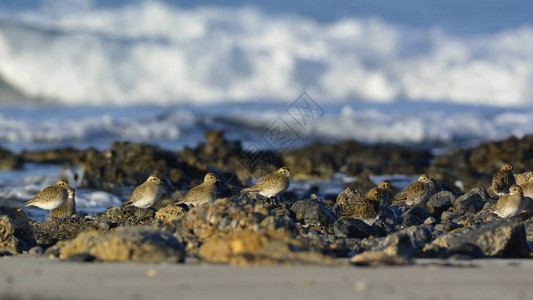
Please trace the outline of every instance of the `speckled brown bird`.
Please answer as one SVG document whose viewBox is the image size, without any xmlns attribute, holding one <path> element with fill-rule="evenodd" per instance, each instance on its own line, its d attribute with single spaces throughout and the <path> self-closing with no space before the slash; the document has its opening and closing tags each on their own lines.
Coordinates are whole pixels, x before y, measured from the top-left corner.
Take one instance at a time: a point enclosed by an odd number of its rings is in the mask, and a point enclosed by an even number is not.
<svg viewBox="0 0 533 300">
<path fill-rule="evenodd" d="M 521 188 L 523 192 L 523 196 L 526 197 L 533 198 L 533 181 L 530 180 L 520 185 Z"/>
<path fill-rule="evenodd" d="M 140 208 L 149 208 L 159 200 L 161 196 L 162 191 L 160 186 L 161 182 L 160 178 L 154 175 L 150 175 L 147 180 L 136 188 L 133 192 L 129 200 L 122 205 L 127 206 L 134 206 Z"/>
<path fill-rule="evenodd" d="M 218 180 L 217 176 L 213 173 L 209 173 L 204 176 L 203 183 L 191 189 L 183 198 L 182 202 L 191 205 L 201 205 L 201 204 L 214 201 L 216 196 L 216 183 Z"/>
<path fill-rule="evenodd" d="M 58 208 L 66 202 L 68 198 L 68 193 L 67 189 L 69 188 L 67 180 L 62 179 L 57 181 L 54 185 L 48 187 L 40 191 L 36 196 L 29 200 L 25 202 L 25 206 L 33 206 L 38 207 L 42 209 L 51 210 Z"/>
<path fill-rule="evenodd" d="M 499 171 L 494 174 L 492 181 L 492 187 L 494 191 L 498 196 L 502 196 L 509 193 L 509 188 L 516 183 L 513 173 L 514 168 L 511 164 L 505 163 L 507 164 L 502 165 Z"/>
<path fill-rule="evenodd" d="M 526 205 L 526 201 L 523 195 L 523 192 L 520 186 L 516 185 L 512 185 L 509 190 L 511 191 L 507 194 L 499 198 L 498 200 L 489 211 L 503 218 L 513 217 L 517 215 L 524 209 Z"/>
<path fill-rule="evenodd" d="M 409 185 L 396 195 L 393 201 L 393 205 L 400 205 L 415 206 L 419 204 L 427 201 L 430 196 L 434 193 L 435 189 L 434 184 L 428 175 L 423 174 L 419 176 L 417 181 Z"/>
<path fill-rule="evenodd" d="M 75 191 L 72 187 L 68 187 L 67 192 L 68 190 L 68 198 L 66 202 L 64 204 L 57 208 L 50 211 L 50 216 L 53 217 L 58 218 L 62 218 L 69 217 L 75 214 L 76 214 L 75 201 Z"/>
<path fill-rule="evenodd" d="M 290 184 L 290 170 L 286 167 L 282 167 L 274 172 L 265 176 L 259 180 L 256 184 L 248 188 L 242 190 L 243 193 L 257 193 L 261 195 L 270 199 L 271 203 L 275 203 L 274 198 L 286 191 Z"/>
<path fill-rule="evenodd" d="M 389 206 L 392 200 L 392 193 L 393 193 L 391 184 L 389 181 L 385 180 L 384 180 L 380 182 L 377 188 L 381 193 L 383 198 L 383 202 L 380 204 L 385 207 L 388 206 Z"/>
<path fill-rule="evenodd" d="M 384 200 L 381 191 L 377 188 L 372 188 L 362 199 L 358 199 L 353 203 L 346 207 L 340 217 L 346 218 L 350 218 L 359 219 L 363 221 L 368 225 L 372 225 L 379 217 L 381 210 L 381 204 Z"/>
</svg>

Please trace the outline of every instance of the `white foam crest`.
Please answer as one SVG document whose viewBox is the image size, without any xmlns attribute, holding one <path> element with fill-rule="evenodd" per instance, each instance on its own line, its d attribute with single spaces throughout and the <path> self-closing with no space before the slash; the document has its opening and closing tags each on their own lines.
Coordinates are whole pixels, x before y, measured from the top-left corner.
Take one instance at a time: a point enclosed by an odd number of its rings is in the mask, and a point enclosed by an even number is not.
<svg viewBox="0 0 533 300">
<path fill-rule="evenodd" d="M 51 143 L 85 141 L 93 139 L 102 139 L 106 138 L 121 139 L 166 140 L 176 140 L 180 135 L 180 126 L 187 126 L 193 117 L 187 113 L 176 113 L 176 115 L 168 119 L 150 119 L 146 120 L 126 119 L 121 119 L 108 115 L 84 117 L 80 118 L 69 118 L 66 114 L 64 119 L 56 120 L 34 120 L 17 118 L 17 116 L 11 116 L 0 114 L 0 142 L 7 143 L 25 143 L 38 142 Z M 175 118 L 180 115 L 184 117 L 177 120 Z"/>
<path fill-rule="evenodd" d="M 58 11 L 53 14 L 28 13 L 9 17 L 29 26 L 0 25 L 0 74 L 9 83 L 31 96 L 49 98 L 73 105 L 208 103 L 228 101 L 246 102 L 260 99 L 291 100 L 304 90 L 320 99 L 339 100 L 360 99 L 377 102 L 391 102 L 397 99 L 438 101 L 505 106 L 531 105 L 533 100 L 533 55 L 533 27 L 527 26 L 489 35 L 463 37 L 433 29 L 410 29 L 373 19 L 350 18 L 324 23 L 297 16 L 273 16 L 251 8 L 223 8 L 217 7 L 182 9 L 154 1 L 146 1 L 119 8 L 91 8 L 74 13 Z"/>
</svg>

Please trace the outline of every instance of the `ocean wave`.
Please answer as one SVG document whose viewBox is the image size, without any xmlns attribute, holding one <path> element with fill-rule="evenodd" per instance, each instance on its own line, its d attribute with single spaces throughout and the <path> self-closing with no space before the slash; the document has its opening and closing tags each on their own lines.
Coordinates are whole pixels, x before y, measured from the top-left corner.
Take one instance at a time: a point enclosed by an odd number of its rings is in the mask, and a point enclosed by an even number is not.
<svg viewBox="0 0 533 300">
<path fill-rule="evenodd" d="M 89 8 L 75 12 L 58 12 L 52 15 L 35 12 L 19 13 L 4 17 L 0 27 L 0 75 L 13 87 L 28 96 L 73 105 L 106 105 L 157 104 L 245 102 L 262 100 L 289 101 L 304 90 L 318 98 L 334 101 L 361 100 L 376 102 L 393 102 L 401 99 L 411 101 L 433 101 L 506 106 L 524 106 L 533 104 L 533 55 L 533 29 L 530 25 L 491 34 L 468 36 L 460 36 L 435 28 L 413 29 L 370 18 L 348 18 L 326 23 L 295 15 L 272 15 L 253 8 L 231 8 L 211 7 L 182 9 L 155 1 L 146 1 L 117 8 Z"/>
</svg>

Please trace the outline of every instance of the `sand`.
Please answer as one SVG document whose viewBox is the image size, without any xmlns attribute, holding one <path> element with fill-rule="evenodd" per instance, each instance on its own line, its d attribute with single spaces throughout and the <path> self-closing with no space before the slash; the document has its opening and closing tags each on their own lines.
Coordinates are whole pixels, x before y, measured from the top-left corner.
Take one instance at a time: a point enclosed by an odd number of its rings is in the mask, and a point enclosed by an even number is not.
<svg viewBox="0 0 533 300">
<path fill-rule="evenodd" d="M 450 299 L 533 299 L 533 260 L 482 260 L 474 262 L 457 262 L 450 265 L 428 260 L 418 260 L 415 266 L 365 268 L 349 266 L 331 267 L 307 266 L 240 267 L 210 265 L 180 264 L 145 265 L 129 263 L 88 263 L 60 262 L 43 258 L 18 256 L 0 258 L 0 299 L 202 299 L 422 299 L 427 300 Z"/>
</svg>

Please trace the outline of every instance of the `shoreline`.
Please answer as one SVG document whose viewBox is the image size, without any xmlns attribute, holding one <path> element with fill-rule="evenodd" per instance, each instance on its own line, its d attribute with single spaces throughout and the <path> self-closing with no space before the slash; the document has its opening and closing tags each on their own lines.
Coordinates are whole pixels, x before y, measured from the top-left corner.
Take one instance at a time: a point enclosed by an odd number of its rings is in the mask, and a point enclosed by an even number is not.
<svg viewBox="0 0 533 300">
<path fill-rule="evenodd" d="M 41 258 L 18 256 L 0 258 L 0 299 L 144 299 L 180 297 L 186 299 L 236 299 L 251 298 L 260 300 L 265 299 L 343 299 L 351 298 L 384 299 L 533 299 L 532 283 L 533 260 L 508 260 L 498 259 L 463 261 L 441 261 L 435 265 L 433 260 L 418 259 L 412 267 L 387 267 L 371 268 L 346 266 L 334 267 L 306 266 L 281 266 L 241 267 L 205 264 L 188 264 L 82 263 L 62 262 Z"/>
</svg>

